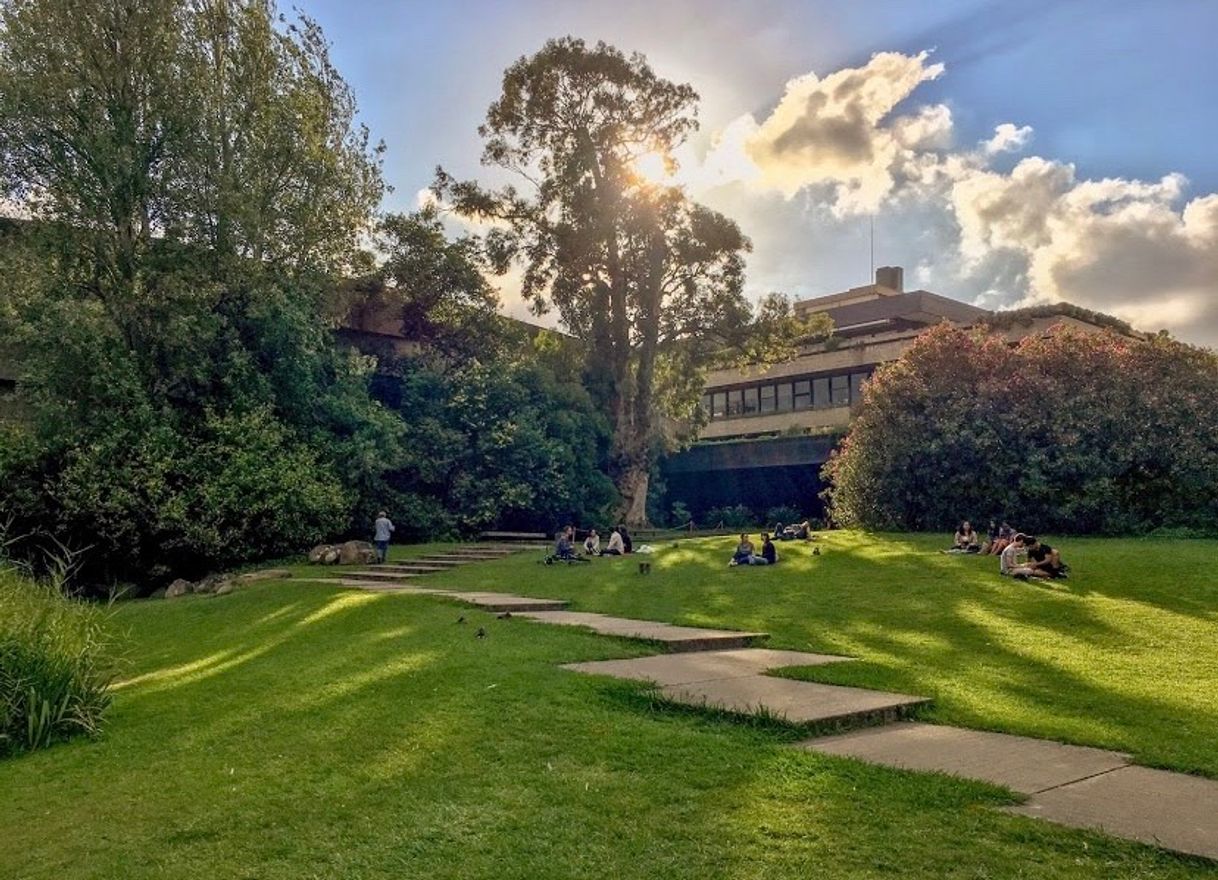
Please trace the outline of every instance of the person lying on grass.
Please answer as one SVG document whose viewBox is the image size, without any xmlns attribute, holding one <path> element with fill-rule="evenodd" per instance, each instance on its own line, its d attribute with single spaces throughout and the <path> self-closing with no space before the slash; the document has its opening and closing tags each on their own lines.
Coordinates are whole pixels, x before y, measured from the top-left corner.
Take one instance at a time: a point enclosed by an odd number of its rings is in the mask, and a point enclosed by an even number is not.
<svg viewBox="0 0 1218 880">
<path fill-rule="evenodd" d="M 1034 536 L 1025 536 L 1025 543 L 1030 567 L 1037 572 L 1044 572 L 1042 576 L 1061 579 L 1067 578 L 1068 567 L 1061 562 L 1059 551 L 1041 542 Z"/>
</svg>

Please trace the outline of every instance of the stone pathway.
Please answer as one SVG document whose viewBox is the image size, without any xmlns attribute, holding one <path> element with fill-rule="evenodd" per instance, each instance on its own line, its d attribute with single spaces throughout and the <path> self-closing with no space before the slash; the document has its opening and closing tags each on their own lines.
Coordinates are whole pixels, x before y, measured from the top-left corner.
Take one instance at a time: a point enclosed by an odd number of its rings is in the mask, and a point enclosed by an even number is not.
<svg viewBox="0 0 1218 880">
<path fill-rule="evenodd" d="M 567 602 L 498 593 L 428 588 L 401 580 L 414 574 L 377 570 L 339 579 L 339 583 L 367 590 L 444 596 L 490 611 L 506 612 L 545 624 L 586 627 L 597 633 L 658 643 L 672 653 L 632 659 L 566 664 L 564 668 L 581 673 L 654 683 L 664 697 L 679 703 L 743 714 L 768 713 L 796 724 L 883 725 L 800 741 L 795 748 L 913 771 L 935 772 L 992 783 L 1029 797 L 1006 811 L 1077 828 L 1090 829 L 1188 854 L 1218 860 L 1218 781 L 1132 765 L 1124 753 L 1018 736 L 899 720 L 913 709 L 930 701 L 921 697 L 772 677 L 763 673 L 779 668 L 849 662 L 850 657 L 750 647 L 769 636 L 764 633 L 691 627 L 565 610 Z"/>
</svg>

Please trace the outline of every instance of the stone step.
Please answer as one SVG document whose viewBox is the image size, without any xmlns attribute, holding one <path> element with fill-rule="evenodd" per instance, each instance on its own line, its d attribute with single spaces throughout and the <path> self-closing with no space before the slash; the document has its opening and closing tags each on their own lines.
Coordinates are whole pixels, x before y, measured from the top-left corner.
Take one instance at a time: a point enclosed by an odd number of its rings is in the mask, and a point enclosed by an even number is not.
<svg viewBox="0 0 1218 880">
<path fill-rule="evenodd" d="M 741 715 L 755 715 L 765 712 L 793 724 L 819 724 L 858 725 L 891 721 L 904 717 L 915 708 L 931 702 L 925 698 L 907 695 L 779 678 L 763 675 L 747 676 L 664 686 L 658 690 L 665 697 L 680 704 L 719 709 Z"/>
<path fill-rule="evenodd" d="M 458 554 L 432 555 L 417 557 L 417 561 L 427 564 L 435 564 L 458 565 L 472 562 L 489 561 L 504 558 L 503 556 L 493 556 Z"/>
<path fill-rule="evenodd" d="M 1000 785 L 1031 797 L 1006 811 L 1077 828 L 1090 829 L 1192 855 L 1218 860 L 1218 781 L 1131 765 L 1129 756 L 1119 752 L 1005 734 L 918 723 L 902 723 L 800 742 L 797 747 L 825 754 L 844 756 L 902 769 L 939 772 Z"/>
<path fill-rule="evenodd" d="M 678 685 L 756 675 L 771 669 L 800 666 L 813 666 L 852 660 L 848 657 L 762 648 L 665 654 L 624 660 L 611 660 L 566 664 L 563 668 L 578 672 L 631 680 L 649 681 L 659 685 Z"/>
<path fill-rule="evenodd" d="M 1101 749 L 1069 745 L 1047 740 L 947 726 L 910 722 L 798 742 L 797 747 L 826 754 L 850 757 L 895 768 L 938 772 L 993 783 L 1023 794 L 1033 794 L 1125 766 L 1129 763 L 1129 755 Z"/>
<path fill-rule="evenodd" d="M 649 621 L 626 619 L 588 612 L 554 611 L 530 613 L 522 615 L 549 624 L 587 627 L 600 634 L 647 641 L 657 643 L 674 652 L 701 651 L 749 647 L 755 642 L 768 638 L 768 634 L 671 625 Z"/>
<path fill-rule="evenodd" d="M 430 572 L 398 572 L 386 570 L 360 570 L 351 572 L 334 572 L 335 576 L 351 580 L 390 581 L 416 577 Z"/>
<path fill-rule="evenodd" d="M 1007 808 L 1008 811 L 1076 828 L 1086 828 L 1188 854 L 1218 860 L 1218 781 L 1167 771 L 1131 765 L 1040 792 L 1021 805 Z"/>
<path fill-rule="evenodd" d="M 384 567 L 392 569 L 402 566 L 428 566 L 440 569 L 447 569 L 464 564 L 466 560 L 460 559 L 429 557 L 416 557 L 400 562 L 383 564 L 377 567 Z"/>
</svg>

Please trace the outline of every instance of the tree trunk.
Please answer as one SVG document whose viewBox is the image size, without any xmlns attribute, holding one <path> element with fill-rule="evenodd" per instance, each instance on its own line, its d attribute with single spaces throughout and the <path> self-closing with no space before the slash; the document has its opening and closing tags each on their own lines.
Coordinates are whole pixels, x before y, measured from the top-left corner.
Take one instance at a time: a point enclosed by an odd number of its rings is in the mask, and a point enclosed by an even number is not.
<svg viewBox="0 0 1218 880">
<path fill-rule="evenodd" d="M 627 525 L 633 527 L 646 527 L 648 524 L 646 508 L 650 474 L 649 469 L 644 466 L 634 465 L 620 474 L 617 481 L 617 486 L 622 498 L 622 518 Z"/>
</svg>

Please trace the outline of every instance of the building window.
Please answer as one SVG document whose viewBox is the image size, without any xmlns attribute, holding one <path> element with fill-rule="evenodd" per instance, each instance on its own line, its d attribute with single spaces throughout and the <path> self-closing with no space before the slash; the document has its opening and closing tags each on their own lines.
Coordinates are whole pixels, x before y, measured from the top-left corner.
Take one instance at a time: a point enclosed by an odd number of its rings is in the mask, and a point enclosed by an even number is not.
<svg viewBox="0 0 1218 880">
<path fill-rule="evenodd" d="M 778 411 L 783 412 L 789 411 L 793 408 L 792 403 L 792 384 L 788 382 L 778 384 L 777 388 L 776 407 Z"/>
<path fill-rule="evenodd" d="M 744 389 L 743 398 L 743 412 L 746 414 L 752 414 L 758 412 L 759 406 L 759 389 L 756 386 Z"/>
<path fill-rule="evenodd" d="M 793 405 L 794 409 L 808 409 L 812 407 L 812 389 L 810 380 L 801 380 L 795 382 L 793 386 L 794 390 L 794 401 Z"/>
<path fill-rule="evenodd" d="M 850 403 L 850 379 L 849 375 L 837 375 L 830 377 L 831 389 L 830 387 L 831 401 L 834 406 L 846 405 Z"/>
<path fill-rule="evenodd" d="M 869 377 L 868 373 L 859 372 L 850 374 L 850 397 L 852 402 L 857 403 L 862 400 L 862 387 L 864 383 Z"/>
<path fill-rule="evenodd" d="M 704 394 L 701 398 L 700 406 L 703 413 L 708 417 L 711 415 L 711 394 Z"/>
<path fill-rule="evenodd" d="M 725 392 L 717 392 L 713 394 L 712 401 L 711 418 L 722 418 L 726 416 L 727 412 L 727 396 Z"/>
<path fill-rule="evenodd" d="M 764 413 L 774 412 L 776 408 L 776 393 L 774 385 L 765 385 L 760 387 L 760 411 Z"/>
<path fill-rule="evenodd" d="M 825 408 L 831 406 L 829 378 L 818 378 L 813 380 L 813 404 L 815 408 Z"/>
<path fill-rule="evenodd" d="M 728 400 L 727 415 L 730 417 L 742 414 L 743 396 L 741 389 L 737 389 L 727 392 Z"/>
</svg>

